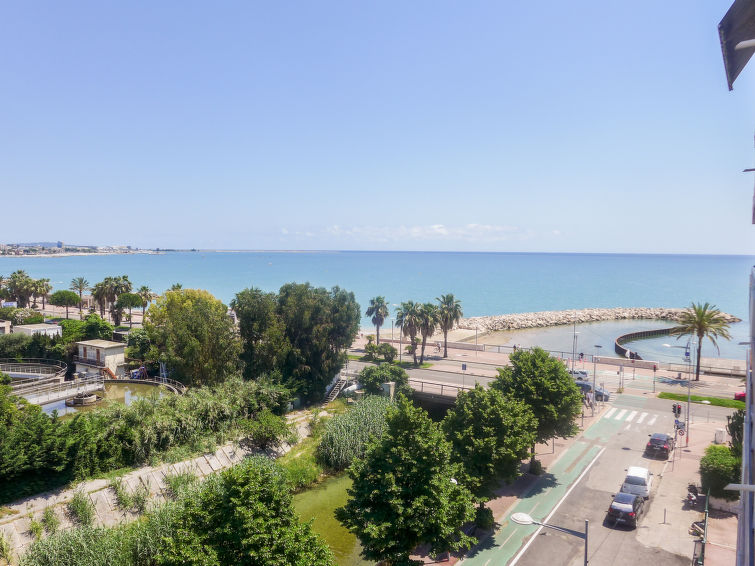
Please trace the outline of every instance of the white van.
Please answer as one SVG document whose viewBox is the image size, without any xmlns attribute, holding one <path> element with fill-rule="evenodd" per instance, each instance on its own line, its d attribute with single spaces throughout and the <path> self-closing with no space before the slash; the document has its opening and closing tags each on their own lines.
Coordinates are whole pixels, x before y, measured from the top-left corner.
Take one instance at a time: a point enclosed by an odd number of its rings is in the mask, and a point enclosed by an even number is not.
<svg viewBox="0 0 755 566">
<path fill-rule="evenodd" d="M 647 468 L 639 467 L 629 467 L 625 478 L 621 488 L 621 492 L 637 495 L 648 499 L 650 495 L 652 480 L 652 475 Z"/>
</svg>

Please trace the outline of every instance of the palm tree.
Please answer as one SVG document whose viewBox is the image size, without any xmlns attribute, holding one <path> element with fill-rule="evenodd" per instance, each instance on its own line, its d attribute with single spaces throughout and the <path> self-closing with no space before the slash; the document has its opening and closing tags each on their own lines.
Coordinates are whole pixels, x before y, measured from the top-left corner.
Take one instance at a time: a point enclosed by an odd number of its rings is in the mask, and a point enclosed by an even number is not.
<svg viewBox="0 0 755 566">
<path fill-rule="evenodd" d="M 156 298 L 157 296 L 148 286 L 144 285 L 137 290 L 136 294 L 139 295 L 142 301 L 142 308 L 143 312 L 142 321 L 143 325 L 146 314 L 146 309 L 150 302 Z"/>
<path fill-rule="evenodd" d="M 671 330 L 671 334 L 679 337 L 683 336 L 698 337 L 698 343 L 696 361 L 696 369 L 695 380 L 699 382 L 702 339 L 707 337 L 720 352 L 716 339 L 720 337 L 728 340 L 732 338 L 728 331 L 729 325 L 719 309 L 706 302 L 705 304 L 693 303 L 683 311 L 679 319 L 679 325 Z"/>
<path fill-rule="evenodd" d="M 43 278 L 38 280 L 37 279 L 38 291 L 42 299 L 42 310 L 44 311 L 46 304 L 47 295 L 49 294 L 52 289 L 49 278 Z"/>
<path fill-rule="evenodd" d="M 420 360 L 420 366 L 423 362 L 427 338 L 433 335 L 438 324 L 438 310 L 435 304 L 429 303 L 420 304 L 420 323 L 419 328 L 422 338 L 422 342 Z"/>
<path fill-rule="evenodd" d="M 104 281 L 96 284 L 91 288 L 92 293 L 92 297 L 98 305 L 100 311 L 100 315 L 104 320 L 105 316 L 105 310 L 107 299 L 107 295 L 108 291 Z"/>
<path fill-rule="evenodd" d="M 383 296 L 377 296 L 377 297 L 370 299 L 370 305 L 366 312 L 366 316 L 372 316 L 371 322 L 376 326 L 376 344 L 379 345 L 379 331 L 389 313 L 387 305 Z"/>
<path fill-rule="evenodd" d="M 79 303 L 80 319 L 82 319 L 83 295 L 84 292 L 90 289 L 89 284 L 86 278 L 82 277 L 76 277 L 71 280 L 70 284 L 69 289 L 78 293 L 79 297 Z"/>
<path fill-rule="evenodd" d="M 396 323 L 404 335 L 410 337 L 410 345 L 413 356 L 415 366 L 417 365 L 416 346 L 416 336 L 420 329 L 421 315 L 421 305 L 411 300 L 406 302 L 402 302 L 396 312 Z"/>
<path fill-rule="evenodd" d="M 447 358 L 447 335 L 449 331 L 453 329 L 454 325 L 457 324 L 463 315 L 460 301 L 456 299 L 453 294 L 445 294 L 435 299 L 439 302 L 438 311 L 439 324 L 444 336 L 444 352 L 443 357 Z"/>
<path fill-rule="evenodd" d="M 106 286 L 108 291 L 107 298 L 110 304 L 110 312 L 113 322 L 117 326 L 121 324 L 122 308 L 117 308 L 116 303 L 119 295 L 130 292 L 133 287 L 126 274 L 121 276 L 111 277 L 106 277 Z"/>
</svg>

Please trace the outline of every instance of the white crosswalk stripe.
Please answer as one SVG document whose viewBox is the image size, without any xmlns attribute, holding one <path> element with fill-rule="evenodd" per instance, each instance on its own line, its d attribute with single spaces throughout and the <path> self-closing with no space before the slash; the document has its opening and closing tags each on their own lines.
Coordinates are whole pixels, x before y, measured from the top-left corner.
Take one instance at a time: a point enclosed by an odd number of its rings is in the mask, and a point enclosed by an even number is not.
<svg viewBox="0 0 755 566">
<path fill-rule="evenodd" d="M 637 421 L 638 424 L 641 424 L 647 416 L 649 414 L 646 412 L 642 412 L 640 416 Z"/>
<path fill-rule="evenodd" d="M 615 406 L 608 411 L 604 417 L 604 418 L 609 419 L 617 410 L 617 408 Z"/>
<path fill-rule="evenodd" d="M 657 415 L 653 415 L 651 419 L 649 420 L 648 425 L 651 426 L 655 423 L 657 419 Z"/>
<path fill-rule="evenodd" d="M 626 421 L 627 422 L 632 422 L 634 418 L 637 414 L 637 411 L 631 411 L 631 413 L 627 416 Z"/>
<path fill-rule="evenodd" d="M 614 418 L 614 420 L 622 420 L 627 411 L 626 409 L 622 409 Z"/>
</svg>

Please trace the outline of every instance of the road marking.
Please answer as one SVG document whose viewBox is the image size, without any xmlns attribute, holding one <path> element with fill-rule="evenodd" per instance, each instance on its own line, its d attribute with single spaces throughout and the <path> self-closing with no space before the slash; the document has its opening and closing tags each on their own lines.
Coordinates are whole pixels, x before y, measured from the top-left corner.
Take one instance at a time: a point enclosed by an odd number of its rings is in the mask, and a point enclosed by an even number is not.
<svg viewBox="0 0 755 566">
<path fill-rule="evenodd" d="M 617 410 L 617 408 L 616 407 L 612 407 L 605 415 L 604 418 L 609 419 Z"/>
<path fill-rule="evenodd" d="M 637 411 L 632 411 L 628 416 L 626 420 L 626 422 L 632 422 L 634 418 L 637 414 Z"/>
<path fill-rule="evenodd" d="M 623 429 L 625 430 L 629 430 L 631 428 L 631 424 L 627 424 L 627 426 Z"/>
<path fill-rule="evenodd" d="M 638 424 L 641 424 L 647 416 L 648 414 L 647 412 L 643 412 L 640 416 L 637 421 Z"/>
<path fill-rule="evenodd" d="M 627 409 L 622 409 L 614 418 L 614 420 L 622 420 L 624 416 L 627 413 Z"/>
<path fill-rule="evenodd" d="M 655 423 L 657 419 L 657 415 L 653 415 L 649 422 L 648 423 L 649 426 L 651 426 Z"/>
<path fill-rule="evenodd" d="M 569 495 L 587 473 L 593 465 L 606 449 L 605 445 L 587 466 L 573 484 L 572 484 L 564 495 L 549 514 L 542 522 L 547 524 L 551 518 Z M 524 554 L 529 547 L 535 540 L 544 527 L 540 526 L 530 538 L 524 546 L 508 565 L 509 566 L 515 566 L 518 561 Z"/>
</svg>

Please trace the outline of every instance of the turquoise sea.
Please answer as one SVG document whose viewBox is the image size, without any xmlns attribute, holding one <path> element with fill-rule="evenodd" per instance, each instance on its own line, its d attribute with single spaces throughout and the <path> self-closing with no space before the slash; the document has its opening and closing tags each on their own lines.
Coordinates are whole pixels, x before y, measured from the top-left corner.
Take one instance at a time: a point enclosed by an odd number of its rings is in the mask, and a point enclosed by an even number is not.
<svg viewBox="0 0 755 566">
<path fill-rule="evenodd" d="M 72 277 L 84 276 L 93 284 L 110 275 L 127 274 L 136 287 L 146 284 L 159 293 L 178 281 L 186 288 L 204 288 L 227 303 L 240 290 L 253 286 L 274 292 L 284 283 L 293 281 L 328 287 L 336 285 L 354 292 L 364 311 L 371 296 L 384 295 L 389 304 L 397 304 L 405 300 L 432 301 L 441 294 L 452 293 L 461 301 L 466 316 L 581 308 L 648 306 L 683 307 L 694 301 L 710 302 L 727 312 L 746 320 L 748 311 L 748 279 L 754 256 L 596 254 L 417 252 L 261 252 L 174 252 L 152 255 L 141 254 L 56 257 L 0 257 L 0 274 L 7 276 L 16 269 L 25 269 L 33 278 L 49 277 L 55 289 L 67 288 Z M 735 325 L 735 341 L 747 339 L 745 324 Z M 736 348 L 730 357 L 742 357 L 742 348 Z M 366 317 L 361 325 L 370 326 Z M 572 349 L 570 338 L 565 349 Z"/>
</svg>

